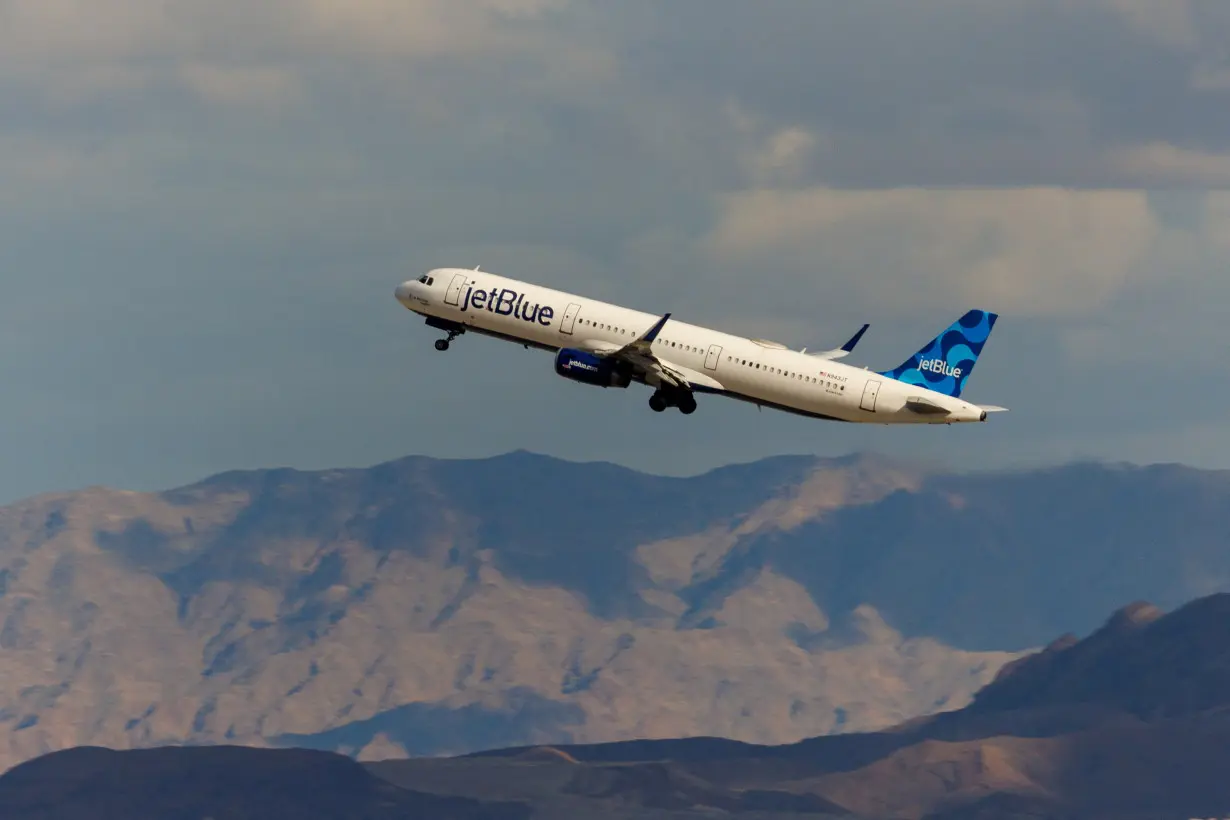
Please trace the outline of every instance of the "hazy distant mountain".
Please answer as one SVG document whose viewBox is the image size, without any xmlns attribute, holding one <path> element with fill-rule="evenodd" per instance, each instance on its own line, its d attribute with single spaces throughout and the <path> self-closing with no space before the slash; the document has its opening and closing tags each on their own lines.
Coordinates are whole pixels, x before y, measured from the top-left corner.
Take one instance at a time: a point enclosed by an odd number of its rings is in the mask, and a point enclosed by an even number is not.
<svg viewBox="0 0 1230 820">
<path fill-rule="evenodd" d="M 964 703 L 1015 654 L 1068 630 L 1084 634 L 1124 600 L 1149 599 L 1168 607 L 1218 587 L 1230 576 L 1230 481 L 1226 474 L 1186 469 L 1082 466 L 1002 475 L 949 476 L 877 458 L 777 458 L 682 479 L 648 476 L 606 464 L 576 464 L 518 452 L 491 460 L 451 461 L 411 458 L 358 470 L 233 472 L 158 495 L 99 489 L 43 496 L 0 509 L 0 766 L 73 745 L 137 746 L 188 741 L 310 745 L 376 756 L 452 752 L 528 743 L 712 735 L 773 744 L 836 731 L 867 730 Z"/>
<path fill-rule="evenodd" d="M 1196 601 L 1168 615 L 1140 603 L 1120 610 L 1095 634 L 1080 642 L 1066 638 L 1008 667 L 964 709 L 919 719 L 878 734 L 826 736 L 789 745 L 766 747 L 706 738 L 496 751 L 459 759 L 374 762 L 369 769 L 399 785 L 447 794 L 518 800 L 547 811 L 570 807 L 576 816 L 601 816 L 611 805 L 658 807 L 684 791 L 692 802 L 717 808 L 732 795 L 756 795 L 792 812 L 776 816 L 799 818 L 838 807 L 860 817 L 903 820 L 977 818 L 1086 818 L 1090 820 L 1223 817 L 1230 803 L 1230 619 L 1230 595 L 1220 594 Z"/>
</svg>

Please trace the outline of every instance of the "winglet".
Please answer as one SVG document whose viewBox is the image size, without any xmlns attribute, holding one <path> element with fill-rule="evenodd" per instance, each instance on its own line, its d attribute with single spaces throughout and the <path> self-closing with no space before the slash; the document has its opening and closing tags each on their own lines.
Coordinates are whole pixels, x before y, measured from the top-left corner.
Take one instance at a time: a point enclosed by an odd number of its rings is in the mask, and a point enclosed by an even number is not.
<svg viewBox="0 0 1230 820">
<path fill-rule="evenodd" d="M 857 333 L 840 348 L 843 351 L 847 353 L 851 352 L 860 340 L 869 327 L 869 323 L 865 323 Z"/>
<path fill-rule="evenodd" d="M 817 358 L 834 359 L 842 358 L 848 355 L 856 346 L 869 327 L 869 323 L 865 323 L 848 341 L 839 348 L 831 350 L 809 354 Z M 805 348 L 802 352 L 806 352 Z"/>
<path fill-rule="evenodd" d="M 663 315 L 653 326 L 642 335 L 638 341 L 652 343 L 656 338 L 672 314 L 668 312 Z"/>
</svg>

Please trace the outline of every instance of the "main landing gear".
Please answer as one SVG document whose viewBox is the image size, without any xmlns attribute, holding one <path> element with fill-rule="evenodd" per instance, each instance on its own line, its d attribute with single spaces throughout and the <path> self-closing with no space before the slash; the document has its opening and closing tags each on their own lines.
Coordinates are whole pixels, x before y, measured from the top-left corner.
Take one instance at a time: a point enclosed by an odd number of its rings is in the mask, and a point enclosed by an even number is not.
<svg viewBox="0 0 1230 820">
<path fill-rule="evenodd" d="M 682 414 L 688 415 L 696 411 L 697 405 L 694 395 L 689 391 L 684 391 L 674 395 L 669 394 L 660 389 L 653 393 L 649 399 L 649 406 L 655 412 L 662 412 L 668 407 L 673 406 L 678 408 Z"/>
</svg>

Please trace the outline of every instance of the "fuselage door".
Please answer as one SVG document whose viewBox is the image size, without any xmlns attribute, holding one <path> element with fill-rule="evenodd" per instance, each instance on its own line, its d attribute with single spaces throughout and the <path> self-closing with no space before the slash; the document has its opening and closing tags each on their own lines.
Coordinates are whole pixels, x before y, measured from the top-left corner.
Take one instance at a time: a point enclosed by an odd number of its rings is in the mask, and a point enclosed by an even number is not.
<svg viewBox="0 0 1230 820">
<path fill-rule="evenodd" d="M 872 379 L 867 382 L 863 393 L 860 405 L 861 409 L 871 412 L 875 410 L 878 391 L 881 381 Z"/>
<path fill-rule="evenodd" d="M 580 309 L 581 305 L 574 303 L 568 304 L 561 320 L 560 329 L 560 334 L 573 335 L 574 324 Z"/>
<path fill-rule="evenodd" d="M 459 306 L 459 298 L 463 287 L 467 278 L 467 274 L 463 273 L 456 273 L 453 278 L 447 289 L 444 301 L 447 305 Z"/>
<path fill-rule="evenodd" d="M 718 364 L 720 360 L 722 346 L 714 344 L 709 347 L 706 357 L 704 367 L 709 370 L 716 370 Z"/>
</svg>

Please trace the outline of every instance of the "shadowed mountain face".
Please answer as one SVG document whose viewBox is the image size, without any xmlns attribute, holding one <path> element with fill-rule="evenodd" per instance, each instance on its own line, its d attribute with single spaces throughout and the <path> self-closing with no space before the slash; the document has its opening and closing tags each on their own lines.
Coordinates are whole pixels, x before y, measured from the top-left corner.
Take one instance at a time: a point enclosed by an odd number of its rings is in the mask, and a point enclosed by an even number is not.
<svg viewBox="0 0 1230 820">
<path fill-rule="evenodd" d="M 144 817 L 166 820 L 262 820 L 279 817 L 307 820 L 407 820 L 428 817 L 444 820 L 529 820 L 530 808 L 518 803 L 492 803 L 404 790 L 377 778 L 349 758 L 322 752 L 299 750 L 257 750 L 231 746 L 183 749 L 170 748 L 119 752 L 98 748 L 78 748 L 46 756 L 16 767 L 0 778 L 0 816 L 13 820 L 121 820 Z"/>
<path fill-rule="evenodd" d="M 498 751 L 448 760 L 393 761 L 370 764 L 371 771 L 408 788 L 424 788 L 443 794 L 521 800 L 545 811 L 569 806 L 580 815 L 617 803 L 653 807 L 686 792 L 692 804 L 718 808 L 733 795 L 757 795 L 783 813 L 773 816 L 801 818 L 814 811 L 899 820 L 978 818 L 1184 818 L 1225 816 L 1230 808 L 1230 644 L 1230 593 L 1202 598 L 1170 614 L 1140 603 L 1118 611 L 1100 630 L 1081 642 L 1066 638 L 1007 667 L 963 709 L 919 719 L 880 733 L 835 735 L 783 746 L 759 746 L 706 738 Z"/>
<path fill-rule="evenodd" d="M 363 470 L 229 472 L 185 488 L 154 494 L 95 489 L 34 498 L 0 510 L 0 739 L 0 766 L 73 745 L 145 746 L 167 742 L 292 744 L 378 757 L 458 752 L 509 745 L 709 734 L 765 744 L 882 727 L 919 715 L 962 706 L 1002 665 L 1063 631 L 1087 632 L 1123 600 L 1150 599 L 1167 608 L 1223 586 L 1230 577 L 1230 477 L 1177 467 L 1138 468 L 1085 465 L 1004 475 L 952 476 L 876 458 L 776 458 L 684 479 L 648 476 L 606 464 L 575 464 L 516 452 L 475 462 L 408 458 Z"/>
</svg>

